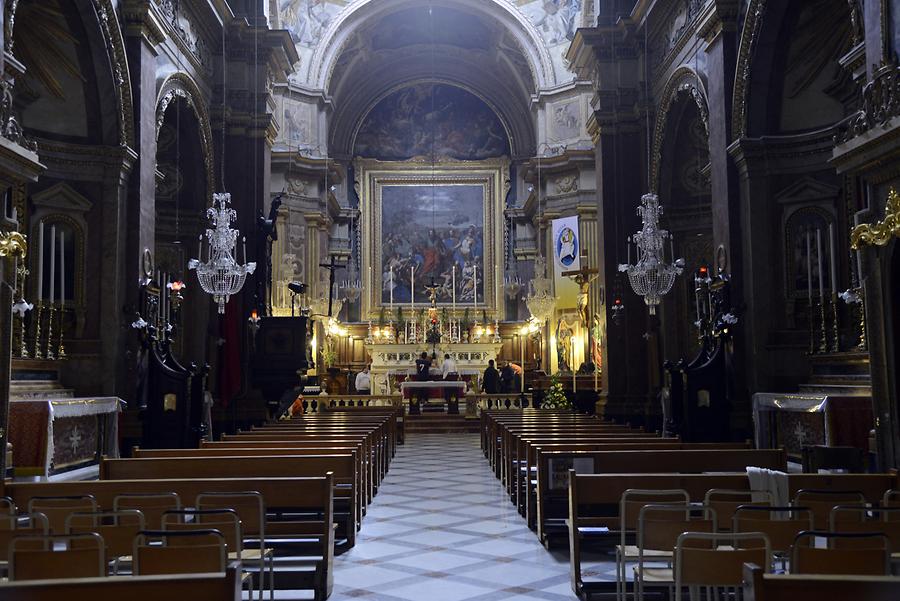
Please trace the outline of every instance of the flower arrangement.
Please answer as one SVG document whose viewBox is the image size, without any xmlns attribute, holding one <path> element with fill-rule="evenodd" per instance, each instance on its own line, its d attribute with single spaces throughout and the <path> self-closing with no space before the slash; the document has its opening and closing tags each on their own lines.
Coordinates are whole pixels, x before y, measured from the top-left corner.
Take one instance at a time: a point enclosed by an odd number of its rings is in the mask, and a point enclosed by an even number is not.
<svg viewBox="0 0 900 601">
<path fill-rule="evenodd" d="M 564 388 L 557 374 L 554 374 L 551 378 L 550 383 L 550 387 L 544 396 L 541 402 L 541 408 L 550 409 L 572 409 L 572 403 L 566 395 Z"/>
</svg>

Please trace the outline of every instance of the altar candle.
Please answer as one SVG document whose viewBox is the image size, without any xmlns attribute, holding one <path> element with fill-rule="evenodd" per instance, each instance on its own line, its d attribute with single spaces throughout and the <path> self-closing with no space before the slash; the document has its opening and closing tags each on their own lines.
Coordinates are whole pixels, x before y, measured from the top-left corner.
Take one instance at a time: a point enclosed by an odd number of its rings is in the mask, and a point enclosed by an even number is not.
<svg viewBox="0 0 900 601">
<path fill-rule="evenodd" d="M 571 349 L 571 364 L 570 368 L 572 372 L 573 396 L 577 389 L 577 382 L 575 364 L 575 355 L 576 339 L 573 335 L 570 339 Z"/>
<path fill-rule="evenodd" d="M 245 265 L 247 261 L 246 244 L 246 239 L 245 235 L 242 239 L 243 259 Z"/>
<path fill-rule="evenodd" d="M 824 299 L 824 282 L 822 244 L 821 236 L 822 232 L 821 228 L 817 228 L 816 232 L 817 248 L 818 253 L 817 258 L 819 282 L 819 295 L 820 299 Z"/>
<path fill-rule="evenodd" d="M 631 237 L 629 236 L 626 241 L 627 254 L 628 260 L 628 265 L 632 265 L 631 252 Z"/>
<path fill-rule="evenodd" d="M 39 301 L 43 299 L 43 261 L 44 223 L 43 219 L 39 224 L 38 259 L 37 286 L 37 297 Z"/>
<path fill-rule="evenodd" d="M 414 293 L 415 289 L 414 278 L 414 273 L 415 267 L 411 265 L 410 269 L 411 277 L 411 289 L 410 306 L 412 310 L 414 307 Z"/>
<path fill-rule="evenodd" d="M 834 223 L 830 223 L 829 226 L 830 250 L 831 284 L 831 290 L 833 295 L 837 295 L 837 268 L 836 239 L 834 229 Z"/>
<path fill-rule="evenodd" d="M 16 222 L 15 225 L 16 230 L 14 231 L 18 231 L 18 227 L 17 208 L 13 205 L 11 216 L 12 221 Z"/>
<path fill-rule="evenodd" d="M 456 272 L 456 268 L 455 263 L 452 267 L 452 307 L 455 313 L 456 307 L 456 278 L 455 276 Z"/>
<path fill-rule="evenodd" d="M 812 267 L 811 244 L 811 230 L 807 230 L 806 233 L 807 266 L 808 294 L 808 300 L 810 308 L 812 307 L 813 296 L 812 289 Z"/>
<path fill-rule="evenodd" d="M 56 260 L 56 227 L 51 225 L 50 258 L 50 281 L 49 302 L 50 306 L 54 303 L 55 295 Z"/>
<path fill-rule="evenodd" d="M 522 372 L 520 375 L 520 392 L 524 394 L 525 388 L 525 384 L 524 377 L 525 379 L 524 364 L 525 342 L 526 340 L 523 334 L 520 331 L 520 365 Z"/>
<path fill-rule="evenodd" d="M 65 233 L 61 229 L 60 234 L 60 308 L 61 312 L 65 303 L 66 294 L 65 289 L 66 281 L 65 246 Z"/>
<path fill-rule="evenodd" d="M 477 271 L 477 265 L 473 265 L 473 279 L 474 301 L 474 307 L 478 308 L 477 307 L 478 286 Z"/>
<path fill-rule="evenodd" d="M 389 302 L 391 311 L 393 311 L 393 267 L 391 264 L 389 267 Z"/>
</svg>

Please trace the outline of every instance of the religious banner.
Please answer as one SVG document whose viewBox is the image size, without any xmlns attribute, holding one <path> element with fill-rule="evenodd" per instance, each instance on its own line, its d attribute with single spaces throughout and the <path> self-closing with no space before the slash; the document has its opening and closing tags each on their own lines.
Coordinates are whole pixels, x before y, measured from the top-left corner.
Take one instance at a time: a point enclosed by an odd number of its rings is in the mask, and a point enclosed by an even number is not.
<svg viewBox="0 0 900 601">
<path fill-rule="evenodd" d="M 578 215 L 556 219 L 552 221 L 552 237 L 554 253 L 554 263 L 557 273 L 580 270 L 581 241 L 579 233 Z"/>
</svg>

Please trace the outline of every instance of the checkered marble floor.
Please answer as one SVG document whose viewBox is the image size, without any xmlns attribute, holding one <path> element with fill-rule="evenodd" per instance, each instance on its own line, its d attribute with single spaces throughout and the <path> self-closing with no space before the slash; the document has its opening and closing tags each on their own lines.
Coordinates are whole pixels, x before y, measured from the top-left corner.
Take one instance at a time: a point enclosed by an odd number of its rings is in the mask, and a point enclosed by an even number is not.
<svg viewBox="0 0 900 601">
<path fill-rule="evenodd" d="M 399 448 L 388 474 L 366 516 L 355 547 L 336 558 L 333 600 L 360 599 L 375 601 L 537 601 L 571 601 L 575 598 L 569 584 L 567 551 L 551 553 L 544 549 L 508 500 L 481 453 L 478 434 L 420 434 L 407 436 L 406 444 Z"/>
</svg>

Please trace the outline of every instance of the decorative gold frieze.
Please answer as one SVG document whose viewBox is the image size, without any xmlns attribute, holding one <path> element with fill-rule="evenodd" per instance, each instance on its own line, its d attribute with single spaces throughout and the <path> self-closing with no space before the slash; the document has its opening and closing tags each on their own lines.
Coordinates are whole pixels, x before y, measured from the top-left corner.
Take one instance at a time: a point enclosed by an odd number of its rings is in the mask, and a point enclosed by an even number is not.
<svg viewBox="0 0 900 601">
<path fill-rule="evenodd" d="M 855 226 L 851 233 L 851 249 L 856 250 L 865 245 L 886 246 L 893 236 L 900 237 L 900 196 L 893 187 L 889 193 L 887 199 L 884 218 L 880 221 L 873 224 L 862 224 Z"/>
</svg>

